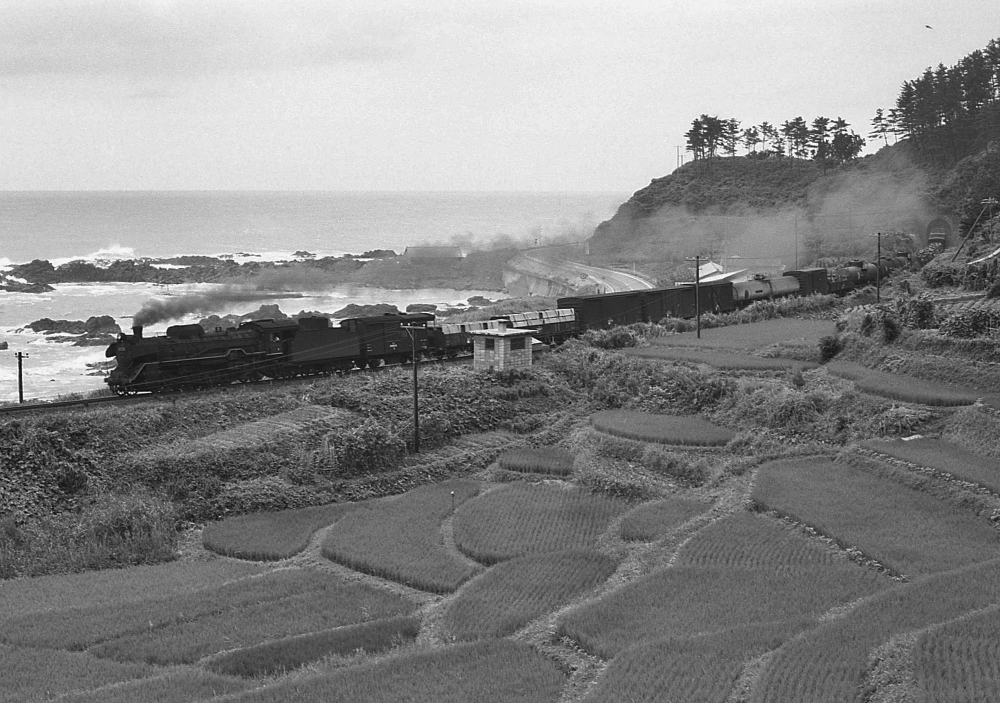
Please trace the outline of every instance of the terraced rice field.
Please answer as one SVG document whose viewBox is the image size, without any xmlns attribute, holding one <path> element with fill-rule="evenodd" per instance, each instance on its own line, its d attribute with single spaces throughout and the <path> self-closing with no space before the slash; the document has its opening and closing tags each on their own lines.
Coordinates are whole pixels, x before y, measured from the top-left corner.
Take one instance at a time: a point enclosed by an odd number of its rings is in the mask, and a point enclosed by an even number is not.
<svg viewBox="0 0 1000 703">
<path fill-rule="evenodd" d="M 761 508 L 778 512 L 813 528 L 843 545 L 857 549 L 895 572 L 911 576 L 949 570 L 1000 556 L 1000 537 L 987 520 L 959 511 L 931 495 L 911 489 L 853 466 L 820 458 L 778 461 L 765 465 L 759 471 L 752 498 Z"/>
<path fill-rule="evenodd" d="M 664 699 L 680 701 L 726 701 L 738 678 L 750 660 L 776 648 L 802 631 L 814 625 L 811 620 L 795 620 L 787 622 L 755 624 L 710 634 L 687 637 L 668 637 L 626 649 L 612 661 L 596 687 L 584 699 L 584 703 L 658 703 Z"/>
<path fill-rule="evenodd" d="M 669 497 L 665 499 L 644 504 L 627 514 L 621 523 L 620 530 L 623 539 L 631 541 L 649 541 L 660 538 L 689 520 L 705 512 L 710 506 L 700 501 L 676 497 Z"/>
<path fill-rule="evenodd" d="M 323 542 L 322 553 L 326 558 L 354 569 L 420 589 L 440 593 L 450 593 L 480 570 L 474 565 L 447 550 L 442 540 L 441 525 L 454 511 L 479 493 L 479 483 L 474 481 L 452 480 L 419 488 L 391 500 L 382 501 L 354 511 L 338 522 Z"/>
<path fill-rule="evenodd" d="M 759 357 L 746 354 L 714 351 L 710 349 L 681 349 L 656 345 L 656 346 L 633 348 L 623 350 L 626 355 L 655 360 L 675 361 L 709 365 L 721 370 L 770 371 L 801 371 L 817 368 L 819 364 L 815 362 L 806 362 L 788 359 Z"/>
<path fill-rule="evenodd" d="M 451 636 L 459 640 L 469 640 L 510 635 L 531 621 L 606 580 L 615 571 L 616 563 L 611 557 L 592 550 L 572 550 L 526 556 L 498 564 L 469 584 L 448 607 L 444 617 L 444 625 Z"/>
<path fill-rule="evenodd" d="M 560 476 L 572 474 L 574 458 L 572 454 L 564 449 L 556 447 L 527 447 L 506 451 L 498 457 L 499 466 L 504 469 L 525 473 L 549 474 Z"/>
<path fill-rule="evenodd" d="M 749 699 L 750 703 L 786 703 L 790 701 L 809 701 L 815 703 L 862 703 L 869 700 L 865 682 L 872 663 L 869 658 L 874 649 L 896 635 L 911 632 L 951 620 L 1000 602 L 1000 561 L 992 561 L 945 573 L 921 578 L 911 583 L 889 589 L 863 602 L 842 617 L 826 621 L 780 647 L 766 665 Z"/>
<path fill-rule="evenodd" d="M 776 319 L 749 324 L 733 325 L 702 330 L 700 339 L 693 333 L 678 334 L 657 338 L 651 341 L 654 346 L 716 348 L 738 350 L 757 350 L 776 344 L 792 342 L 815 349 L 822 337 L 837 334 L 835 321 L 824 320 Z"/>
<path fill-rule="evenodd" d="M 836 376 L 853 381 L 860 390 L 891 399 L 934 406 L 954 406 L 971 405 L 984 395 L 973 389 L 961 388 L 925 380 L 877 371 L 850 362 L 832 361 L 826 365 L 828 372 Z"/>
<path fill-rule="evenodd" d="M 994 699 L 1000 688 L 1000 638 L 996 637 L 1000 629 L 1000 607 L 995 605 L 934 629 L 920 637 L 914 651 L 914 675 L 918 688 L 926 693 L 926 700 L 972 703 Z"/>
<path fill-rule="evenodd" d="M 358 585 L 344 585 L 320 573 L 286 570 L 184 595 L 147 600 L 123 605 L 103 605 L 7 618 L 0 630 L 0 640 L 10 645 L 73 651 L 85 650 L 91 655 L 123 662 L 141 662 L 162 665 L 192 663 L 207 655 L 240 646 L 249 646 L 279 637 L 308 632 L 359 622 L 367 618 L 387 617 L 412 612 L 414 605 L 386 592 Z M 232 617 L 236 610 L 242 617 Z"/>
<path fill-rule="evenodd" d="M 867 441 L 863 446 L 898 459 L 954 476 L 960 479 L 976 483 L 996 493 L 1000 493 L 1000 463 L 996 459 L 972 452 L 950 442 L 933 438 L 920 438 L 911 440 Z"/>
<path fill-rule="evenodd" d="M 463 505 L 456 513 L 453 525 L 455 543 L 461 551 L 482 564 L 490 565 L 524 555 L 591 547 L 613 518 L 628 507 L 623 501 L 592 494 L 578 488 L 548 485 L 510 484 L 489 492 Z"/>
<path fill-rule="evenodd" d="M 655 414 L 620 409 L 595 412 L 590 419 L 593 426 L 600 431 L 617 436 L 643 441 L 674 445 L 699 446 L 723 446 L 735 437 L 735 432 L 696 417 Z"/>
</svg>

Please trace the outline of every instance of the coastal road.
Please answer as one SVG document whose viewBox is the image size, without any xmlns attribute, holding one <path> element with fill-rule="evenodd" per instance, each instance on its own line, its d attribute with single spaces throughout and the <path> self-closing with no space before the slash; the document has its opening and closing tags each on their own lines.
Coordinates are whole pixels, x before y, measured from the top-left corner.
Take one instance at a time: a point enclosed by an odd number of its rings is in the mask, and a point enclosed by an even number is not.
<svg viewBox="0 0 1000 703">
<path fill-rule="evenodd" d="M 565 260 L 555 260 L 522 252 L 523 258 L 547 269 L 553 278 L 560 278 L 576 282 L 577 286 L 588 285 L 594 285 L 602 293 L 649 289 L 655 287 L 652 283 L 635 274 L 616 270 L 592 266 Z"/>
</svg>

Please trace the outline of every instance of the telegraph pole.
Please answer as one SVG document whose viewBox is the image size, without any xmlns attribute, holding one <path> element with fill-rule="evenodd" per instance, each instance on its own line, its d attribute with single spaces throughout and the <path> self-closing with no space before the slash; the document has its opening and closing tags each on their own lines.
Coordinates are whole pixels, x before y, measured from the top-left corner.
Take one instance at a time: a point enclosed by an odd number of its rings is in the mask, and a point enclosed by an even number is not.
<svg viewBox="0 0 1000 703">
<path fill-rule="evenodd" d="M 701 311 L 700 304 L 700 264 L 701 258 L 699 254 L 694 257 L 687 257 L 686 261 L 693 261 L 695 264 L 695 296 L 696 318 L 696 335 L 700 340 L 700 333 L 701 329 L 700 324 Z"/>
<path fill-rule="evenodd" d="M 29 357 L 29 355 L 21 352 L 16 352 L 15 355 L 18 361 L 18 389 L 19 403 L 24 404 L 23 383 L 23 359 Z"/>
<path fill-rule="evenodd" d="M 402 329 L 406 329 L 411 339 L 412 349 L 413 381 L 413 453 L 419 453 L 419 422 L 418 399 L 418 358 L 416 340 L 416 330 L 421 328 L 414 325 L 401 325 Z"/>
</svg>

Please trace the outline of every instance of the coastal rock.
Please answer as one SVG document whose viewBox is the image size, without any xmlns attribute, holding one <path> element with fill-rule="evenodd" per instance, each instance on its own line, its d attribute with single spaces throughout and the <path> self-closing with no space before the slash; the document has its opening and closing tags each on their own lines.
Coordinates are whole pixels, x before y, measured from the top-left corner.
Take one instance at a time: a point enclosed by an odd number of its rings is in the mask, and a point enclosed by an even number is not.
<svg viewBox="0 0 1000 703">
<path fill-rule="evenodd" d="M 434 313 L 437 309 L 437 305 L 424 303 L 415 303 L 407 305 L 405 312 L 409 313 Z"/>
<path fill-rule="evenodd" d="M 217 329 L 237 328 L 243 323 L 260 320 L 286 320 L 290 317 L 282 312 L 277 304 L 266 304 L 260 306 L 257 310 L 241 315 L 231 314 L 223 316 L 212 315 L 199 321 L 200 325 L 207 331 L 213 331 Z"/>
<path fill-rule="evenodd" d="M 103 316 L 92 316 L 85 321 L 55 320 L 48 318 L 43 318 L 28 324 L 26 328 L 38 333 L 43 333 L 49 335 L 85 335 L 89 337 L 103 337 L 118 335 L 122 331 L 113 317 L 105 315 Z M 64 341 L 72 341 L 68 339 Z"/>
<path fill-rule="evenodd" d="M 0 341 L 0 350 L 7 350 L 8 348 L 8 342 L 6 341 Z"/>
<path fill-rule="evenodd" d="M 0 274 L 0 290 L 10 292 L 36 294 L 50 292 L 55 290 L 52 286 L 44 283 L 25 283 L 5 278 Z"/>
</svg>

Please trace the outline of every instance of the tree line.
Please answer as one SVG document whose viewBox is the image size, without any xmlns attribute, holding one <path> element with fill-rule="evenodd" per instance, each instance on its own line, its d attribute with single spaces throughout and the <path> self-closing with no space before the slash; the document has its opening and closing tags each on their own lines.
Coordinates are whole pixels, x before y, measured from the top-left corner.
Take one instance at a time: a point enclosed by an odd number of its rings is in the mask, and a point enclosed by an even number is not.
<svg viewBox="0 0 1000 703">
<path fill-rule="evenodd" d="M 893 108 L 887 111 L 880 107 L 872 120 L 871 138 L 882 138 L 887 145 L 891 134 L 894 140 L 907 139 L 927 160 L 940 165 L 949 165 L 988 146 L 989 142 L 1000 137 L 1000 39 L 992 39 L 983 50 L 975 50 L 950 67 L 940 64 L 935 68 L 928 67 L 920 77 L 904 82 Z"/>
<path fill-rule="evenodd" d="M 703 114 L 693 121 L 691 129 L 684 135 L 687 141 L 686 150 L 692 152 L 695 159 L 713 158 L 720 155 L 735 156 L 740 147 L 745 148 L 747 156 L 761 158 L 786 155 L 802 158 L 811 158 L 824 164 L 845 162 L 858 157 L 865 144 L 865 139 L 848 129 L 850 125 L 842 118 L 831 119 L 821 116 L 808 123 L 800 116 L 787 120 L 778 127 L 767 122 L 741 129 L 741 121 Z"/>
</svg>

